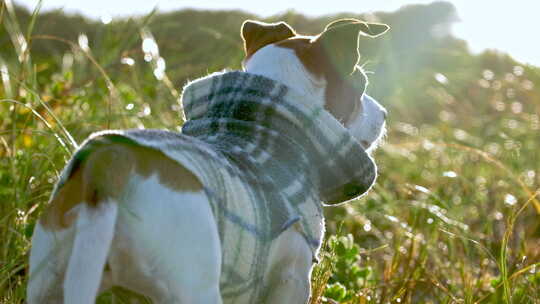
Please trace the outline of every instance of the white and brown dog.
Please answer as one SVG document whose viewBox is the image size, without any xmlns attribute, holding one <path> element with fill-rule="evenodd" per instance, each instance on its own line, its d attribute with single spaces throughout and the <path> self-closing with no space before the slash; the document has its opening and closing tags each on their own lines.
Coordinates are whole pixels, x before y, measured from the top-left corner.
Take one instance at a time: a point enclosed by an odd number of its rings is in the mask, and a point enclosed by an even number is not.
<svg viewBox="0 0 540 304">
<path fill-rule="evenodd" d="M 265 252 L 255 252 L 265 259 L 265 269 L 257 269 L 264 292 L 247 298 L 237 297 L 234 301 L 222 294 L 222 259 L 227 253 L 222 234 L 203 181 L 188 164 L 184 165 L 158 150 L 138 145 L 104 141 L 78 154 L 85 158 L 69 169 L 70 173 L 54 193 L 34 232 L 30 261 L 30 277 L 28 285 L 28 303 L 53 303 L 92 304 L 100 292 L 114 286 L 120 286 L 149 297 L 156 303 L 306 303 L 309 297 L 310 285 L 309 276 L 313 263 L 313 256 L 321 243 L 313 245 L 300 228 L 288 224 L 277 236 L 272 238 Z M 368 80 L 358 66 L 358 41 L 361 36 L 376 37 L 388 29 L 387 25 L 366 23 L 351 19 L 333 22 L 320 35 L 312 37 L 298 35 L 285 23 L 268 24 L 246 20 L 242 28 L 246 57 L 243 63 L 245 72 L 284 84 L 301 99 L 309 100 L 315 108 L 324 108 L 330 117 L 354 139 L 358 150 L 372 150 L 384 132 L 386 112 L 376 101 L 363 93 Z M 319 242 L 324 232 L 324 223 L 320 214 L 316 217 L 301 219 L 316 229 L 314 237 Z M 251 202 L 238 202 L 249 206 Z"/>
</svg>

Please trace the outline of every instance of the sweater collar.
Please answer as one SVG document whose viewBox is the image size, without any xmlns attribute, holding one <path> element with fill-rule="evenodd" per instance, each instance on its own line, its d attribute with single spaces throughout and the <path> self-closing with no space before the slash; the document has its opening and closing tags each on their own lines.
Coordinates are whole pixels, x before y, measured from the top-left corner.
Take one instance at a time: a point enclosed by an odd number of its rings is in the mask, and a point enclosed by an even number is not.
<svg viewBox="0 0 540 304">
<path fill-rule="evenodd" d="M 324 203 L 334 205 L 355 199 L 365 194 L 373 185 L 377 175 L 376 166 L 373 160 L 345 127 L 323 108 L 284 84 L 262 76 L 239 71 L 212 74 L 192 82 L 185 86 L 182 95 L 183 108 L 187 121 L 181 129 L 184 134 L 198 137 L 224 150 L 253 150 L 254 146 L 267 151 L 269 155 L 291 162 L 292 167 L 305 158 L 308 169 L 314 173 L 320 197 Z"/>
</svg>

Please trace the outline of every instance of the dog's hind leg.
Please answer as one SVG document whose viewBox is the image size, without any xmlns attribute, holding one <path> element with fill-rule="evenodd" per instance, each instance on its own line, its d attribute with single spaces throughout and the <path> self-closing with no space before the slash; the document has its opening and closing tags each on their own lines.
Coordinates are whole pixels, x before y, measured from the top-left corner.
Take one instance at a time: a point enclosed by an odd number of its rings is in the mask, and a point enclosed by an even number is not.
<svg viewBox="0 0 540 304">
<path fill-rule="evenodd" d="M 66 277 L 64 283 L 64 300 L 66 304 L 90 304 L 94 303 L 101 284 L 103 271 L 105 266 L 111 242 L 113 238 L 118 206 L 115 201 L 109 200 L 101 203 L 96 207 L 92 207 L 85 203 L 80 205 L 81 209 L 76 222 L 76 235 L 74 240 L 73 247 L 66 272 Z"/>
<path fill-rule="evenodd" d="M 282 233 L 274 243 L 270 251 L 270 260 L 272 261 L 267 272 L 265 286 L 268 292 L 264 303 L 269 304 L 285 303 L 296 304 L 302 304 L 307 303 L 310 293 L 310 280 L 309 275 L 312 265 L 312 251 L 304 238 L 293 225 L 286 231 Z"/>
<path fill-rule="evenodd" d="M 154 303 L 197 304 L 222 304 L 219 289 L 219 283 L 221 268 L 221 249 L 217 227 L 208 199 L 201 186 L 199 190 L 180 191 L 166 186 L 155 174 L 146 178 L 137 176 L 133 181 L 136 185 L 126 200 L 124 208 L 120 209 L 117 225 L 117 235 L 110 256 L 111 271 L 118 285 L 150 297 Z M 179 179 L 186 179 L 186 176 L 178 176 Z"/>
<path fill-rule="evenodd" d="M 159 266 L 169 291 L 167 297 L 162 299 L 161 303 L 204 304 L 222 304 L 219 286 L 219 281 L 221 270 L 221 247 L 216 224 L 206 196 L 202 191 L 193 193 L 184 193 L 170 197 L 170 201 L 181 208 L 169 208 L 170 217 L 168 221 L 161 221 L 161 246 L 165 246 L 160 256 L 161 262 Z M 166 194 L 160 199 L 169 199 Z"/>
<path fill-rule="evenodd" d="M 62 283 L 64 279 L 68 261 L 71 253 L 75 230 L 71 228 L 56 230 L 51 230 L 44 228 L 39 221 L 36 225 L 32 240 L 32 250 L 30 256 L 30 274 L 27 289 L 27 301 L 29 304 L 48 303 L 63 303 L 63 292 Z"/>
</svg>

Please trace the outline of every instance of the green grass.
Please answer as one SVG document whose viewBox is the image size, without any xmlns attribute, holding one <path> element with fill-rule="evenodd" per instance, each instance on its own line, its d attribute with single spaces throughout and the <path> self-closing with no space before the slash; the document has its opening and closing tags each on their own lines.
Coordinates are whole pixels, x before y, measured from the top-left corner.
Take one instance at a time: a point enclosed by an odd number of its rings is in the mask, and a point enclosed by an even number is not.
<svg viewBox="0 0 540 304">
<path fill-rule="evenodd" d="M 474 62 L 476 68 L 457 70 L 453 63 L 428 65 L 414 75 L 415 82 L 403 81 L 404 87 L 391 90 L 383 101 L 390 113 L 387 140 L 375 154 L 380 173 L 376 186 L 365 199 L 340 207 L 326 209 L 329 240 L 313 273 L 313 303 L 540 303 L 540 155 L 540 113 L 539 70 L 533 67 L 520 67 L 513 61 L 487 55 L 477 56 L 462 54 L 458 59 L 467 66 Z M 177 102 L 182 77 L 168 77 L 171 67 L 158 80 L 154 75 L 160 57 L 156 53 L 145 61 L 141 46 L 143 40 L 154 41 L 148 25 L 152 16 L 139 19 L 128 27 L 121 22 L 103 30 L 86 47 L 83 33 L 77 39 L 34 33 L 39 15 L 37 8 L 29 22 L 20 25 L 16 12 L 3 2 L 0 8 L 1 38 L 10 43 L 6 52 L 0 53 L 0 185 L 0 303 L 24 303 L 31 233 L 63 166 L 78 143 L 92 132 L 109 128 L 158 128 L 177 130 L 182 123 L 181 112 Z M 190 61 L 205 45 L 190 44 L 191 52 L 180 52 L 174 55 L 175 62 L 184 62 L 184 66 L 175 66 L 193 79 L 207 71 L 190 71 Z M 130 295 L 121 289 L 100 297 L 100 303 L 122 303 Z M 40 41 L 51 43 L 56 53 L 37 53 L 33 47 Z M 208 72 L 230 63 L 207 62 Z M 444 73 L 450 80 L 437 82 L 433 76 L 437 72 Z M 375 74 L 371 85 L 375 91 L 380 87 Z M 231 58 L 241 58 L 239 47 Z M 387 61 L 399 63 L 398 59 L 386 57 Z"/>
</svg>

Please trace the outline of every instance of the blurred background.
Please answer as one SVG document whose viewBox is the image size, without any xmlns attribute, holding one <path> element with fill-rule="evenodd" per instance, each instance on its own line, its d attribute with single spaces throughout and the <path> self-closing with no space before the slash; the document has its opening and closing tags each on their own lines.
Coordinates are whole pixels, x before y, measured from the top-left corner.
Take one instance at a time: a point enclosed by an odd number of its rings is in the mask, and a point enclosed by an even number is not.
<svg viewBox="0 0 540 304">
<path fill-rule="evenodd" d="M 321 262 L 313 272 L 313 303 L 540 303 L 540 203 L 537 196 L 540 185 L 540 41 L 536 32 L 540 25 L 537 15 L 540 5 L 528 0 L 500 1 L 332 1 L 316 4 L 312 1 L 276 1 L 257 3 L 250 1 L 123 1 L 3 0 L 0 7 L 0 303 L 23 303 L 26 282 L 27 256 L 33 225 L 45 206 L 56 177 L 73 151 L 91 132 L 111 128 L 154 128 L 178 130 L 182 123 L 178 101 L 182 86 L 189 80 L 226 68 L 239 69 L 244 52 L 238 29 L 245 19 L 288 22 L 301 34 L 316 34 L 336 18 L 351 17 L 390 24 L 391 30 L 379 39 L 360 39 L 361 64 L 369 74 L 368 92 L 389 110 L 388 137 L 375 155 L 380 175 L 376 186 L 366 198 L 345 206 L 326 209 L 328 233 L 335 235 L 326 243 Z M 120 302 L 132 295 L 120 289 L 101 297 L 100 303 Z"/>
<path fill-rule="evenodd" d="M 287 11 L 294 11 L 310 17 L 326 15 L 346 12 L 359 14 L 374 13 L 380 11 L 394 11 L 405 5 L 414 4 L 428 4 L 434 0 L 391 0 L 383 1 L 371 0 L 357 1 L 345 0 L 312 2 L 308 0 L 257 2 L 245 0 L 223 1 L 216 0 L 208 1 L 185 0 L 181 1 L 169 0 L 152 0 L 112 1 L 100 0 L 93 1 L 67 0 L 48 0 L 43 3 L 43 10 L 51 10 L 58 9 L 68 13 L 78 13 L 106 23 L 115 18 L 120 18 L 132 15 L 144 15 L 157 8 L 160 12 L 165 12 L 189 8 L 195 9 L 226 10 L 241 10 L 263 17 L 274 16 Z M 508 53 L 521 62 L 540 65 L 540 44 L 531 42 L 527 34 L 529 29 L 540 28 L 540 20 L 535 16 L 540 8 L 540 4 L 527 0 L 520 0 L 512 1 L 511 5 L 506 1 L 492 1 L 488 4 L 480 1 L 455 0 L 450 2 L 455 6 L 458 16 L 451 25 L 452 32 L 459 38 L 466 40 L 471 50 L 478 52 L 488 49 L 497 49 Z M 37 0 L 21 0 L 16 2 L 29 9 L 35 7 Z"/>
</svg>

